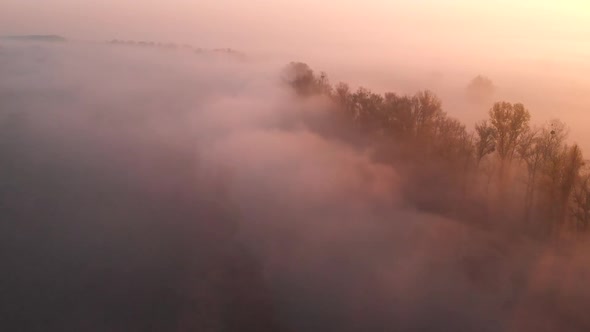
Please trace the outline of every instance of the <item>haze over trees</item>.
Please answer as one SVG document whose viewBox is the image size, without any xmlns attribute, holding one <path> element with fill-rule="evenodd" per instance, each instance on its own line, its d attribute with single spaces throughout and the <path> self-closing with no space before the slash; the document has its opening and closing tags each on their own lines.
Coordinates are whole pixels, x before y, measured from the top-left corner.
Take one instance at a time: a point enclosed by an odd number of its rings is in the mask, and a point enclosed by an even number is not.
<svg viewBox="0 0 590 332">
<path fill-rule="evenodd" d="M 479 103 L 485 103 L 489 102 L 493 99 L 496 88 L 492 80 L 487 77 L 482 75 L 479 75 L 472 79 L 469 83 L 466 89 L 467 96 L 472 102 Z"/>
<path fill-rule="evenodd" d="M 0 36 L 0 39 L 4 39 L 18 41 L 24 41 L 45 42 L 66 42 L 67 40 L 66 38 L 58 35 L 17 35 L 15 36 Z"/>
<path fill-rule="evenodd" d="M 237 58 L 241 59 L 245 59 L 246 55 L 236 50 L 229 48 L 224 48 L 206 49 L 198 47 L 188 44 L 179 44 L 168 42 L 141 41 L 129 40 L 114 39 L 107 42 L 111 45 L 130 46 L 163 50 L 167 50 L 188 51 L 193 52 L 196 54 L 205 54 L 207 53 L 228 55 Z"/>
<path fill-rule="evenodd" d="M 0 57 L 0 183 L 0 256 L 2 264 L 0 322 L 1 331 L 54 331 L 377 332 L 390 331 L 517 332 L 590 331 L 590 288 L 589 275 L 590 170 L 578 146 L 568 140 L 568 126 L 558 120 L 538 124 L 534 107 L 513 100 L 490 102 L 484 120 L 470 127 L 452 115 L 434 91 L 376 93 L 371 90 L 333 82 L 304 63 L 293 63 L 280 71 L 285 62 L 238 61 L 233 57 L 192 56 L 194 52 L 144 51 L 137 48 L 173 49 L 168 46 L 122 42 L 121 47 L 105 44 L 30 45 L 26 43 L 5 43 Z"/>
<path fill-rule="evenodd" d="M 531 123 L 531 112 L 522 104 L 503 101 L 491 103 L 487 120 L 477 123 L 472 131 L 457 120 L 447 115 L 436 95 L 430 91 L 420 91 L 413 95 L 399 95 L 392 92 L 378 94 L 362 87 L 353 92 L 344 82 L 331 87 L 325 73 L 316 74 L 305 63 L 292 63 L 286 69 L 288 82 L 301 97 L 325 96 L 335 104 L 334 115 L 365 136 L 372 139 L 364 144 L 380 146 L 378 156 L 394 164 L 400 159 L 392 154 L 402 151 L 406 162 L 414 163 L 412 176 L 421 177 L 423 163 L 429 164 L 428 173 L 435 167 L 437 173 L 447 179 L 443 188 L 436 189 L 448 192 L 451 198 L 456 191 L 462 193 L 459 199 L 446 201 L 438 206 L 425 206 L 440 212 L 481 224 L 483 218 L 495 219 L 498 213 L 512 221 L 502 226 L 518 230 L 524 234 L 542 238 L 565 237 L 585 233 L 588 228 L 590 206 L 588 172 L 580 147 L 567 141 L 568 131 L 566 125 L 557 119 L 539 127 Z M 470 84 L 469 91 L 481 97 L 490 97 L 493 93 L 493 83 L 487 78 L 478 75 Z M 486 202 L 487 213 L 474 218 L 469 216 L 471 200 Z M 433 190 L 441 184 L 437 182 L 430 182 Z"/>
</svg>

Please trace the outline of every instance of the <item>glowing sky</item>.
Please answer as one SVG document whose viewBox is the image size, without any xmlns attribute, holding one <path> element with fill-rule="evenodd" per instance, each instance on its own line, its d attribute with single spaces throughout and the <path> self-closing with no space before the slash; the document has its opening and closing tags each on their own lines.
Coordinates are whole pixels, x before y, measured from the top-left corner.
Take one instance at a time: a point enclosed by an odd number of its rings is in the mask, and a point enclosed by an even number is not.
<svg viewBox="0 0 590 332">
<path fill-rule="evenodd" d="M 580 141 L 590 141 L 589 121 L 578 121 L 587 117 L 590 109 L 590 0 L 584 0 L 99 0 L 0 0 L 0 35 L 23 34 L 59 34 L 71 39 L 94 40 L 129 39 L 192 44 L 201 47 L 231 47 L 250 54 L 267 53 L 308 62 L 314 67 L 327 71 L 332 78 L 365 85 L 374 89 L 388 89 L 407 92 L 431 87 L 443 96 L 443 102 L 457 115 L 468 121 L 485 115 L 485 110 L 471 110 L 453 102 L 453 93 L 457 94 L 471 77 L 481 73 L 489 75 L 505 90 L 500 97 L 524 102 L 534 108 L 540 122 L 557 116 L 572 125 L 574 138 Z M 423 78 L 436 72 L 444 74 L 445 82 L 435 86 Z"/>
<path fill-rule="evenodd" d="M 409 46 L 427 41 L 439 46 L 458 47 L 465 43 L 485 39 L 489 42 L 499 40 L 526 41 L 529 46 L 538 48 L 551 41 L 558 41 L 569 48 L 580 48 L 579 43 L 590 39 L 590 2 L 582 0 L 336 0 L 115 0 L 1 0 L 0 5 L 0 34 L 32 33 L 56 33 L 78 38 L 107 38 L 154 39 L 227 46 L 308 47 L 323 45 L 333 47 L 377 45 L 387 50 L 394 48 L 397 40 L 402 40 Z"/>
</svg>

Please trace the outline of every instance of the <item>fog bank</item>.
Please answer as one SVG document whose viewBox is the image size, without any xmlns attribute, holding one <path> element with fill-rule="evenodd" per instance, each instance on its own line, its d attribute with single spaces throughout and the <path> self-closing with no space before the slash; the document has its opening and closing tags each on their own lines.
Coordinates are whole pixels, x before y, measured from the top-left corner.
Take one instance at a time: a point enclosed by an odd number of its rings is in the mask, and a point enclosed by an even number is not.
<svg viewBox="0 0 590 332">
<path fill-rule="evenodd" d="M 589 318 L 581 309 L 589 304 L 587 245 L 575 243 L 560 247 L 517 236 L 498 227 L 482 227 L 425 211 L 406 193 L 427 191 L 401 167 L 405 160 L 383 165 L 372 152 L 321 130 L 330 118 L 326 99 L 301 100 L 281 79 L 282 64 L 99 45 L 77 44 L 51 45 L 2 42 L 0 50 L 1 201 L 3 274 L 2 323 L 8 330 L 39 331 L 389 331 L 586 331 L 590 326 Z M 441 203 L 449 193 L 442 190 L 424 193 Z"/>
</svg>

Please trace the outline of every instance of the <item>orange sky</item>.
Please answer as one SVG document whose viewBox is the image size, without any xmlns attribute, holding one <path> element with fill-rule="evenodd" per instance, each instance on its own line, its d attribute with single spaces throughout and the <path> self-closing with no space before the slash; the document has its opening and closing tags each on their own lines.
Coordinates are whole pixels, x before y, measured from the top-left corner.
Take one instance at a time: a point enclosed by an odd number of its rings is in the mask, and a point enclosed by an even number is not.
<svg viewBox="0 0 590 332">
<path fill-rule="evenodd" d="M 485 110 L 468 111 L 453 103 L 453 97 L 446 97 L 445 90 L 459 91 L 470 77 L 481 73 L 489 75 L 507 92 L 501 97 L 524 102 L 536 109 L 537 118 L 543 121 L 558 116 L 572 125 L 575 140 L 590 142 L 590 133 L 584 120 L 590 109 L 590 0 L 290 0 L 0 0 L 0 34 L 59 34 L 74 39 L 96 40 L 125 39 L 188 43 L 201 47 L 231 47 L 253 54 L 268 53 L 308 62 L 315 68 L 326 70 L 332 77 L 378 89 L 401 91 L 432 87 L 443 96 L 443 100 L 451 111 L 467 120 L 485 115 Z M 434 87 L 423 79 L 434 72 L 446 74 L 444 83 Z"/>
<path fill-rule="evenodd" d="M 113 38 L 158 39 L 209 44 L 217 46 L 290 47 L 311 47 L 319 45 L 342 46 L 377 45 L 388 51 L 394 48 L 395 40 L 401 40 L 409 45 L 424 42 L 455 47 L 484 38 L 489 41 L 506 40 L 523 40 L 536 48 L 552 41 L 568 42 L 569 47 L 588 51 L 589 47 L 576 44 L 590 39 L 590 2 L 583 0 L 394 0 L 200 0 L 103 0 L 99 1 L 69 0 L 1 0 L 0 5 L 0 34 L 34 33 L 56 33 L 74 37 L 103 39 Z"/>
</svg>

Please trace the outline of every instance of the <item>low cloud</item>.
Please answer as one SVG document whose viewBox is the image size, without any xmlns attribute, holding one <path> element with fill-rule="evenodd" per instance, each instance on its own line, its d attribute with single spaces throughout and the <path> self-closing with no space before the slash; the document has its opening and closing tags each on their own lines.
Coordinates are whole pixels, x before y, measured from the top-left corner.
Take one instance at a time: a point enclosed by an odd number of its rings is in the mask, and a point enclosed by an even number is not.
<svg viewBox="0 0 590 332">
<path fill-rule="evenodd" d="M 424 211 L 407 192 L 420 192 L 444 203 L 446 191 L 431 192 L 408 175 L 403 161 L 381 164 L 373 152 L 323 132 L 317 124 L 330 118 L 324 100 L 300 100 L 280 79 L 281 66 L 252 60 L 238 61 L 196 55 L 98 45 L 42 45 L 3 42 L 0 52 L 0 112 L 2 167 L 1 203 L 4 293 L 1 308 L 3 322 L 14 330 L 109 331 L 520 331 L 587 331 L 590 322 L 580 309 L 588 305 L 590 288 L 584 283 L 586 246 L 558 249 L 553 246 Z"/>
</svg>

